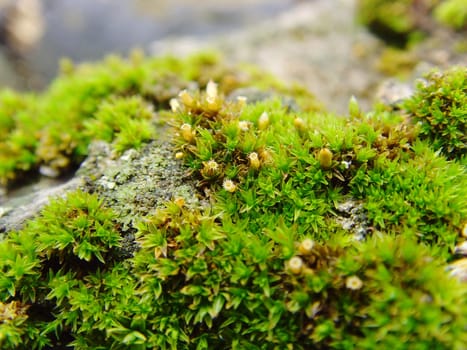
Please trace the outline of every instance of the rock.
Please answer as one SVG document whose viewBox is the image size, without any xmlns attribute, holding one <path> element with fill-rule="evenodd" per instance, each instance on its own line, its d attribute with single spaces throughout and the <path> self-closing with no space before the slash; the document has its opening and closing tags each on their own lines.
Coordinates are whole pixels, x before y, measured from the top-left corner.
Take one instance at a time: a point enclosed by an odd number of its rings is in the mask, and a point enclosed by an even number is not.
<svg viewBox="0 0 467 350">
<path fill-rule="evenodd" d="M 11 231 L 20 230 L 26 221 L 36 216 L 39 212 L 53 197 L 64 196 L 70 191 L 76 189 L 83 184 L 83 179 L 79 177 L 75 177 L 67 182 L 57 185 L 33 191 L 31 193 L 11 199 L 5 203 L 0 208 L 0 239 L 2 234 Z"/>
</svg>

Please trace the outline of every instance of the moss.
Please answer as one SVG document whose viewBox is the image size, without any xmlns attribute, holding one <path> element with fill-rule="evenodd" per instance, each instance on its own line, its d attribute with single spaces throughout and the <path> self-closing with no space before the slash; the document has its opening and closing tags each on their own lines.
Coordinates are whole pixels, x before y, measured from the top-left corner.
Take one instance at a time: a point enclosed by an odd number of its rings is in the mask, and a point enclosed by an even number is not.
<svg viewBox="0 0 467 350">
<path fill-rule="evenodd" d="M 403 78 L 408 77 L 419 61 L 418 57 L 411 51 L 407 51 L 393 48 L 386 48 L 382 53 L 379 59 L 377 66 L 378 70 L 384 74 L 390 76 L 397 76 Z"/>
<path fill-rule="evenodd" d="M 420 134 L 421 138 L 429 140 L 433 145 L 434 149 L 441 152 L 450 159 L 465 157 L 467 145 L 467 70 L 463 67 L 455 67 L 450 70 L 443 73 L 437 72 L 432 72 L 426 76 L 426 80 L 418 83 L 418 88 L 414 96 L 405 102 L 404 106 L 415 121 L 421 124 Z"/>
<path fill-rule="evenodd" d="M 12 185 L 25 174 L 30 175 L 41 168 L 42 172 L 57 176 L 76 168 L 87 154 L 87 149 L 91 139 L 96 138 L 112 142 L 118 153 L 154 138 L 157 121 L 153 113 L 147 110 L 153 108 L 155 112 L 159 108 L 168 106 L 168 101 L 184 88 L 200 85 L 204 87 L 211 78 L 219 82 L 224 92 L 228 93 L 254 80 L 256 84 L 265 86 L 258 73 L 239 73 L 231 68 L 221 64 L 219 56 L 212 53 L 203 53 L 181 60 L 170 57 L 145 59 L 141 54 L 135 53 L 127 60 L 111 55 L 102 64 L 86 64 L 75 67 L 71 62 L 63 62 L 61 75 L 51 85 L 48 90 L 37 96 L 22 95 L 7 91 L 0 93 L 0 184 L 6 186 Z M 303 90 L 289 90 L 293 94 L 303 95 Z M 309 93 L 306 97 L 310 105 L 314 99 Z M 279 85 L 270 89 L 277 91 Z M 286 88 L 281 84 L 281 92 Z"/>
<path fill-rule="evenodd" d="M 429 33 L 436 25 L 436 21 L 447 27 L 459 30 L 465 28 L 467 21 L 467 7 L 464 0 L 451 0 L 445 1 L 433 0 L 360 0 L 357 3 L 357 18 L 359 22 L 367 26 L 369 29 L 388 43 L 398 47 L 403 47 L 418 41 Z"/>
<path fill-rule="evenodd" d="M 446 25 L 453 28 L 458 29 L 466 28 L 467 24 L 467 6 L 465 2 L 461 0 L 449 0 L 440 3 L 435 10 L 434 15 L 437 20 Z"/>
<path fill-rule="evenodd" d="M 415 116 L 381 107 L 364 114 L 355 99 L 351 99 L 347 118 L 313 110 L 292 110 L 280 97 L 251 103 L 243 98 L 227 98 L 223 85 L 207 80 L 198 88 L 187 88 L 163 104 L 155 95 L 116 95 L 113 91 L 93 102 L 94 116 L 82 124 L 86 134 L 109 141 L 108 153 L 116 152 L 115 145 L 129 114 L 135 120 L 152 121 L 158 115 L 161 146 L 154 140 L 143 145 L 128 143 L 129 149 L 97 166 L 102 157 L 91 154 L 82 171 L 88 175 L 87 193 L 80 190 L 53 201 L 20 232 L 11 232 L 0 244 L 0 342 L 2 349 L 43 349 L 69 346 L 79 349 L 203 349 L 214 348 L 253 349 L 369 349 L 380 348 L 462 349 L 467 341 L 465 331 L 467 320 L 467 286 L 446 272 L 446 265 L 457 258 L 454 247 L 465 239 L 461 234 L 467 222 L 465 156 L 448 158 L 430 140 Z M 461 101 L 456 110 L 463 108 L 461 80 L 456 72 L 453 77 L 418 86 L 412 101 L 421 100 L 430 106 L 433 93 L 439 94 L 435 101 Z M 125 233 L 134 233 L 137 249 L 128 254 L 123 243 Z M 366 230 L 357 240 L 351 226 Z M 177 193 L 176 181 L 186 179 Z"/>
<path fill-rule="evenodd" d="M 421 21 L 420 17 L 425 16 L 432 10 L 437 1 L 429 0 L 418 1 L 410 0 L 399 0 L 395 1 L 389 0 L 359 0 L 357 3 L 357 18 L 359 22 L 369 27 L 370 30 L 388 42 L 396 46 L 403 47 L 409 42 L 419 37 L 423 32 L 423 28 L 420 27 Z"/>
</svg>

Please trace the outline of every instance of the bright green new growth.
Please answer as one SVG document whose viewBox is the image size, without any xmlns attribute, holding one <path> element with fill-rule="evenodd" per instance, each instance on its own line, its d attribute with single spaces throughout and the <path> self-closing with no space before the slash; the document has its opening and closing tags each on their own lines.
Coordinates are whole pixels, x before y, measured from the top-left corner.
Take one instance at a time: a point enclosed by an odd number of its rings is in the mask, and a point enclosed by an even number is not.
<svg viewBox="0 0 467 350">
<path fill-rule="evenodd" d="M 292 112 L 278 98 L 250 104 L 243 98 L 225 98 L 231 90 L 226 83 L 215 86 L 208 73 L 198 77 L 203 89 L 169 92 L 161 88 L 150 98 L 111 94 L 96 101 L 94 116 L 83 123 L 83 134 L 116 143 L 127 120 L 153 124 L 154 120 L 150 105 L 172 125 L 173 155 L 187 166 L 197 183 L 201 200 L 189 205 L 178 197 L 131 227 L 140 248 L 131 258 L 125 258 L 120 249 L 121 222 L 113 209 L 107 209 L 97 196 L 79 191 L 53 202 L 20 232 L 11 232 L 0 245 L 0 348 L 4 349 L 49 349 L 69 345 L 77 349 L 369 349 L 381 348 L 462 349 L 467 341 L 465 330 L 467 323 L 467 285 L 451 277 L 445 269 L 446 262 L 455 258 L 452 251 L 467 220 L 467 178 L 464 165 L 456 159 L 449 161 L 418 135 L 422 129 L 400 114 L 380 108 L 364 115 L 354 98 L 349 105 L 349 118 L 320 112 Z M 365 230 L 358 238 L 342 225 L 344 203 L 361 203 Z M 9 106 L 19 103 L 14 94 L 8 96 Z M 443 89 L 449 90 L 450 80 L 443 80 Z M 159 95 L 167 96 L 164 103 L 156 102 Z"/>
<path fill-rule="evenodd" d="M 32 221 L 20 232 L 11 232 L 6 240 L 0 242 L 0 289 L 1 307 L 15 306 L 23 312 L 14 312 L 9 316 L 4 313 L 0 316 L 0 346 L 4 349 L 13 349 L 24 348 L 30 345 L 34 348 L 42 348 L 50 343 L 55 337 L 53 333 L 60 331 L 60 338 L 69 331 L 61 321 L 61 317 L 69 318 L 75 324 L 71 327 L 76 330 L 79 317 L 69 309 L 68 298 L 72 293 L 76 293 L 81 281 L 113 266 L 114 255 L 121 239 L 117 229 L 117 224 L 113 221 L 114 215 L 110 210 L 104 208 L 96 196 L 78 191 L 65 198 L 56 200 L 43 210 L 40 217 Z M 55 318 L 52 314 L 61 309 L 66 304 L 68 313 Z"/>
<path fill-rule="evenodd" d="M 90 135 L 91 139 L 100 139 L 109 142 L 113 142 L 114 147 L 117 152 L 121 153 L 126 150 L 132 148 L 138 149 L 143 143 L 155 138 L 156 134 L 155 129 L 151 122 L 155 117 L 152 106 L 139 97 L 134 96 L 129 98 L 125 97 L 111 99 L 100 104 L 95 115 L 95 119 L 90 120 L 86 125 Z"/>
<path fill-rule="evenodd" d="M 463 67 L 456 67 L 444 73 L 437 72 L 433 72 L 427 75 L 425 81 L 420 81 L 417 86 L 417 90 L 413 97 L 404 102 L 403 107 L 410 113 L 410 117 L 421 124 L 420 133 L 421 137 L 428 140 L 433 144 L 433 149 L 441 151 L 448 159 L 460 159 L 466 156 L 467 148 L 467 68 Z"/>
</svg>

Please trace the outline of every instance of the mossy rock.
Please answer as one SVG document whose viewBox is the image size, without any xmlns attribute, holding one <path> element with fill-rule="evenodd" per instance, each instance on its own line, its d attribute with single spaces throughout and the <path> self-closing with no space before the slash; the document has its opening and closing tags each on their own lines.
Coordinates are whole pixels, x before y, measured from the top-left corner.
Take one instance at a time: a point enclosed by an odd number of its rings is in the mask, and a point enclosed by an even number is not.
<svg viewBox="0 0 467 350">
<path fill-rule="evenodd" d="M 260 81 L 232 79 L 246 73 L 220 69 L 212 60 L 148 59 L 129 62 L 114 59 L 90 68 L 76 68 L 81 74 L 60 77 L 43 96 L 24 96 L 9 92 L 4 95 L 2 144 L 12 145 L 12 135 L 29 135 L 26 151 L 14 142 L 15 147 L 34 156 L 42 139 L 26 132 L 31 125 L 19 123 L 33 111 L 54 111 L 40 122 L 42 133 L 54 131 L 59 146 L 66 133 L 66 145 L 57 154 L 78 165 L 93 137 L 107 140 L 116 165 L 93 173 L 83 166 L 89 184 L 63 198 L 54 200 L 20 231 L 10 232 L 0 244 L 0 346 L 4 349 L 53 349 L 69 347 L 80 349 L 368 349 L 380 348 L 463 349 L 467 341 L 467 283 L 458 280 L 459 270 L 448 272 L 445 267 L 457 258 L 455 247 L 465 239 L 467 218 L 465 157 L 447 158 L 406 111 L 380 106 L 364 114 L 355 99 L 350 99 L 348 116 L 338 116 L 317 110 L 310 94 L 302 89 L 271 89 L 282 94 L 287 90 L 297 103 L 296 109 L 277 96 L 252 103 L 241 96 L 228 98 L 237 86 L 262 86 Z M 154 204 L 157 208 L 128 209 L 131 203 L 164 183 L 156 175 L 166 163 L 170 176 L 186 176 L 188 189 Z M 442 91 L 455 92 L 456 100 L 465 101 L 465 91 L 448 78 L 434 81 Z M 12 166 L 4 179 L 17 179 L 17 173 L 41 166 L 36 157 L 29 167 Z M 124 234 L 132 232 L 137 249 L 130 255 L 125 249 Z M 111 71 L 124 72 L 118 83 L 111 83 Z M 420 85 L 412 100 L 426 100 Z M 159 85 L 145 75 L 164 77 Z M 132 123 L 138 124 L 136 133 L 126 133 Z M 131 183 L 141 170 L 143 182 Z M 442 108 L 446 120 L 457 117 Z M 68 111 L 75 118 L 67 119 L 60 112 Z M 12 165 L 21 162 L 14 152 Z M 154 167 L 147 163 L 154 154 Z M 467 108 L 464 101 L 455 110 Z M 58 108 L 63 99 L 67 108 Z"/>
</svg>

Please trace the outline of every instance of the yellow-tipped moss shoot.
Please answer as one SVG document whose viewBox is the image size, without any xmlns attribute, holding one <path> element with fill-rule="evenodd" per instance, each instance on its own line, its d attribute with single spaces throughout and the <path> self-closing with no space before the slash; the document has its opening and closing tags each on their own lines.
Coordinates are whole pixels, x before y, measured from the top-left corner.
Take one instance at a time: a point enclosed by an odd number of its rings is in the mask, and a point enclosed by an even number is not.
<svg viewBox="0 0 467 350">
<path fill-rule="evenodd" d="M 333 155 L 331 151 L 327 148 L 323 148 L 319 151 L 318 156 L 318 160 L 321 168 L 325 169 L 329 169 L 331 167 L 332 163 L 332 159 Z"/>
<path fill-rule="evenodd" d="M 185 123 L 181 125 L 180 130 L 182 138 L 187 142 L 190 143 L 194 141 L 194 132 L 190 124 Z"/>
<path fill-rule="evenodd" d="M 212 103 L 213 102 L 217 99 L 218 95 L 218 89 L 217 84 L 210 80 L 207 85 L 206 88 L 206 96 L 208 103 Z"/>
<path fill-rule="evenodd" d="M 266 129 L 269 125 L 270 122 L 268 113 L 267 112 L 263 112 L 260 116 L 258 120 L 258 127 L 261 131 L 262 130 Z"/>
<path fill-rule="evenodd" d="M 239 96 L 236 98 L 238 106 L 241 108 L 243 108 L 247 103 L 247 97 L 243 96 Z"/>
<path fill-rule="evenodd" d="M 293 122 L 294 127 L 300 132 L 302 132 L 306 130 L 306 126 L 305 122 L 302 118 L 298 117 L 296 117 Z"/>
<path fill-rule="evenodd" d="M 240 130 L 244 131 L 248 131 L 250 127 L 250 122 L 246 121 L 240 121 L 239 120 L 238 125 L 240 129 Z"/>
<path fill-rule="evenodd" d="M 255 170 L 259 169 L 260 165 L 260 161 L 257 153 L 255 152 L 251 152 L 248 156 L 249 161 L 251 170 L 252 169 Z"/>
<path fill-rule="evenodd" d="M 303 260 L 298 256 L 294 256 L 287 262 L 287 266 L 290 271 L 294 274 L 300 274 L 303 268 Z"/>
<path fill-rule="evenodd" d="M 181 108 L 181 106 L 178 100 L 174 98 L 172 98 L 169 102 L 172 112 L 178 112 Z"/>
<path fill-rule="evenodd" d="M 232 193 L 236 191 L 237 187 L 237 186 L 233 181 L 229 179 L 225 179 L 223 182 L 223 188 L 228 192 Z"/>
<path fill-rule="evenodd" d="M 298 249 L 299 249 L 300 254 L 305 255 L 306 255 L 310 254 L 314 246 L 314 241 L 308 238 L 305 238 L 300 244 Z"/>
<path fill-rule="evenodd" d="M 462 236 L 467 238 L 467 223 L 465 223 L 463 228 L 462 231 Z"/>
<path fill-rule="evenodd" d="M 195 101 L 193 97 L 185 90 L 183 90 L 179 93 L 179 97 L 181 101 L 186 107 L 190 108 L 194 106 L 195 105 Z"/>
<path fill-rule="evenodd" d="M 355 276 L 351 276 L 347 277 L 346 282 L 346 288 L 353 290 L 358 290 L 362 288 L 363 284 L 362 280 L 358 277 L 354 275 Z"/>
<path fill-rule="evenodd" d="M 208 179 L 216 177 L 220 175 L 220 170 L 221 170 L 219 165 L 216 161 L 212 160 L 210 160 L 206 162 L 203 162 L 203 168 L 201 171 L 201 175 L 206 178 Z"/>
</svg>

